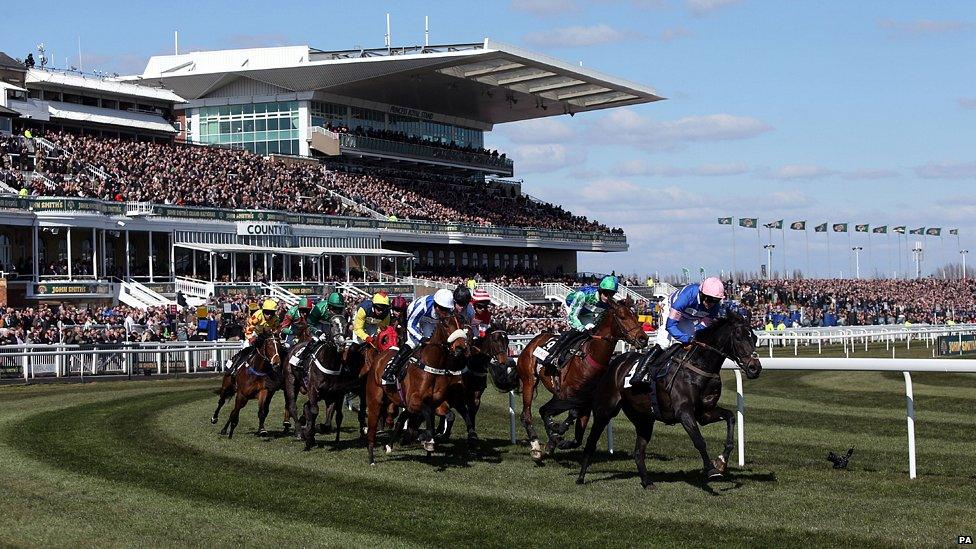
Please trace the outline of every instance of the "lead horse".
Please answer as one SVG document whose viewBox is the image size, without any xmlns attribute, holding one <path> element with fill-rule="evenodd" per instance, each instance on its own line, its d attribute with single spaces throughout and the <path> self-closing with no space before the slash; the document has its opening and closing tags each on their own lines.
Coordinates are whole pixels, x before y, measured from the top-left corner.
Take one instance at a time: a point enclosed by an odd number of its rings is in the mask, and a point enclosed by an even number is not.
<svg viewBox="0 0 976 549">
<path fill-rule="evenodd" d="M 281 359 L 283 352 L 281 344 L 275 337 L 264 337 L 257 342 L 242 364 L 224 374 L 220 391 L 218 404 L 211 419 L 211 423 L 217 424 L 219 412 L 225 401 L 232 394 L 236 395 L 233 409 L 220 434 L 231 438 L 238 423 L 240 410 L 253 398 L 258 398 L 258 415 L 259 423 L 258 434 L 265 437 L 268 433 L 264 426 L 273 395 L 282 384 Z"/>
<path fill-rule="evenodd" d="M 521 419 L 527 433 L 533 459 L 540 461 L 557 447 L 564 448 L 574 448 L 580 446 L 585 428 L 590 414 L 590 396 L 597 381 L 601 378 L 609 363 L 612 354 L 618 342 L 624 340 L 638 348 L 643 348 L 649 339 L 642 329 L 636 314 L 633 301 L 628 298 L 620 301 L 611 301 L 589 340 L 582 345 L 580 353 L 571 355 L 565 366 L 559 371 L 550 371 L 542 366 L 534 354 L 534 350 L 557 336 L 547 332 L 534 337 L 521 353 L 517 361 L 518 381 L 520 385 L 523 404 Z M 539 411 L 548 436 L 547 448 L 543 452 L 533 425 L 532 404 L 539 381 L 554 395 Z M 573 422 L 576 426 L 575 440 L 562 442 L 562 436 Z M 560 426 L 555 423 L 554 416 L 565 411 L 569 413 L 567 419 Z M 500 386 L 501 391 L 513 388 Z"/>
<path fill-rule="evenodd" d="M 580 472 L 576 482 L 582 484 L 600 436 L 610 421 L 622 409 L 636 428 L 636 444 L 634 456 L 642 486 L 646 489 L 656 488 L 648 478 L 645 457 L 655 422 L 659 420 L 669 425 L 680 423 L 689 435 L 701 456 L 707 481 L 724 476 L 733 444 L 735 413 L 717 405 L 721 392 L 720 370 L 726 358 L 734 361 L 750 380 L 760 376 L 762 366 L 755 354 L 757 338 L 745 317 L 731 311 L 710 326 L 699 331 L 691 343 L 663 356 L 668 357 L 661 376 L 652 376 L 650 383 L 656 384 L 658 411 L 654 410 L 651 387 L 647 385 L 629 386 L 628 381 L 641 354 L 633 352 L 624 354 L 614 359 L 598 386 L 592 403 L 593 423 L 583 454 Z M 722 453 L 711 462 L 699 427 L 722 420 L 727 423 L 726 443 Z"/>
</svg>

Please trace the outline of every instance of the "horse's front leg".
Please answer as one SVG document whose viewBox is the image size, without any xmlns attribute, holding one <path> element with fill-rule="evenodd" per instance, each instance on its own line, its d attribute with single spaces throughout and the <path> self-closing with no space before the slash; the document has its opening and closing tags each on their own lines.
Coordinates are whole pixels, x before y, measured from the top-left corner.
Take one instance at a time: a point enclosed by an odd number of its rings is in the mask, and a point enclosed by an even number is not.
<svg viewBox="0 0 976 549">
<path fill-rule="evenodd" d="M 267 436 L 268 432 L 265 428 L 265 422 L 269 412 L 271 397 L 273 394 L 266 386 L 258 393 L 258 413 L 259 425 L 257 434 L 260 436 Z"/>
<path fill-rule="evenodd" d="M 310 380 L 308 391 L 308 399 L 304 407 L 305 423 L 303 427 L 305 443 L 304 449 L 307 451 L 312 449 L 315 445 L 316 419 L 319 412 L 318 403 L 319 399 L 317 383 Z"/>
<path fill-rule="evenodd" d="M 703 461 L 703 469 L 707 480 L 711 480 L 721 478 L 722 473 L 713 466 L 708 455 L 706 443 L 702 436 L 695 417 L 691 410 L 681 410 L 678 414 L 681 423 L 691 439 L 695 447 L 699 452 Z"/>
<path fill-rule="evenodd" d="M 734 446 L 734 433 L 736 422 L 736 414 L 730 410 L 720 407 L 715 407 L 704 412 L 699 415 L 698 422 L 702 425 L 706 425 L 723 420 L 727 423 L 727 429 L 725 446 L 722 453 L 716 459 L 712 461 L 712 466 L 724 475 L 726 471 L 729 459 Z"/>
</svg>

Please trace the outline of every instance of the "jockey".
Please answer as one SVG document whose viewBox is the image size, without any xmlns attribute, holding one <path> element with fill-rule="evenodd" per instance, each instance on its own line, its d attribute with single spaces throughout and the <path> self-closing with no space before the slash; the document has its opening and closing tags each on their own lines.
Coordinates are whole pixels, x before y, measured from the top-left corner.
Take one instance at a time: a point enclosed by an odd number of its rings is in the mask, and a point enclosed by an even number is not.
<svg viewBox="0 0 976 549">
<path fill-rule="evenodd" d="M 340 294 L 334 291 L 325 299 L 319 300 L 307 315 L 307 324 L 312 340 L 298 350 L 297 354 L 290 359 L 292 366 L 302 365 L 306 359 L 317 346 L 316 342 L 321 335 L 331 330 L 331 324 L 333 317 L 344 315 L 345 304 Z"/>
<path fill-rule="evenodd" d="M 490 295 L 484 289 L 476 288 L 472 294 L 472 306 L 474 313 L 470 321 L 472 334 L 474 338 L 479 338 L 484 336 L 490 328 L 492 324 L 492 316 Z"/>
<path fill-rule="evenodd" d="M 473 306 L 471 305 L 472 299 L 472 291 L 465 286 L 457 286 L 454 290 L 452 294 L 454 302 L 454 308 L 456 313 L 460 315 L 469 323 L 473 320 L 475 312 Z"/>
<path fill-rule="evenodd" d="M 711 324 L 722 312 L 721 302 L 725 297 L 724 285 L 718 277 L 709 277 L 699 284 L 690 284 L 673 293 L 665 303 L 661 312 L 661 321 L 658 327 L 656 346 L 648 352 L 652 353 L 649 359 L 640 361 L 639 366 L 632 376 L 631 384 L 647 382 L 646 377 L 655 358 L 676 342 L 685 345 L 691 343 L 697 331 Z"/>
<path fill-rule="evenodd" d="M 390 360 L 382 376 L 383 381 L 389 383 L 395 383 L 400 376 L 406 362 L 413 351 L 432 335 L 437 322 L 441 318 L 447 317 L 455 311 L 454 295 L 449 289 L 438 289 L 434 294 L 416 298 L 408 307 L 407 320 L 407 341 L 400 348 L 395 356 Z"/>
<path fill-rule="evenodd" d="M 581 340 L 590 336 L 592 331 L 599 323 L 609 304 L 613 299 L 618 290 L 618 282 L 615 276 L 609 275 L 602 278 L 597 287 L 589 285 L 584 287 L 567 297 L 567 320 L 571 328 L 562 333 L 554 345 L 549 349 L 545 361 L 551 365 L 563 351 Z"/>
<path fill-rule="evenodd" d="M 256 311 L 249 318 L 245 330 L 245 336 L 250 346 L 254 346 L 258 339 L 264 337 L 278 333 L 280 329 L 280 323 L 277 317 L 277 311 L 278 305 L 276 301 L 272 299 L 266 299 L 263 303 L 260 310 Z"/>
<path fill-rule="evenodd" d="M 308 298 L 301 298 L 297 305 L 290 307 L 286 312 L 283 320 L 281 324 L 281 334 L 285 336 L 285 348 L 290 347 L 293 340 L 300 335 L 303 330 L 307 328 L 307 318 L 312 306 Z"/>
<path fill-rule="evenodd" d="M 359 344 L 372 342 L 372 337 L 391 324 L 390 311 L 390 300 L 388 296 L 382 293 L 376 293 L 372 297 L 359 304 L 353 317 L 352 324 L 353 342 Z"/>
</svg>

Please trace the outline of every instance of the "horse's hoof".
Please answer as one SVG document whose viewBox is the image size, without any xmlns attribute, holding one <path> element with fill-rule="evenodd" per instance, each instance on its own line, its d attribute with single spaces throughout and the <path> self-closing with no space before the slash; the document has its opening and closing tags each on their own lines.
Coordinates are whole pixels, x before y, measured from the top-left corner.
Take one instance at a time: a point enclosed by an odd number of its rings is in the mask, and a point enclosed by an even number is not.
<svg viewBox="0 0 976 549">
<path fill-rule="evenodd" d="M 473 433 L 469 433 L 467 438 L 469 442 L 476 442 L 481 440 L 477 434 L 478 433 L 471 432 Z"/>
<path fill-rule="evenodd" d="M 711 468 L 706 474 L 707 481 L 718 480 L 723 477 L 723 473 L 715 468 Z"/>
<path fill-rule="evenodd" d="M 437 434 L 439 435 L 435 435 L 433 440 L 436 442 L 444 442 L 450 440 L 450 439 L 449 435 L 443 434 Z"/>
<path fill-rule="evenodd" d="M 583 485 L 585 482 L 584 477 L 578 477 L 575 482 L 578 485 Z"/>
<path fill-rule="evenodd" d="M 423 441 L 423 446 L 424 450 L 428 453 L 428 456 L 434 451 L 435 447 L 435 441 L 433 440 Z"/>
<path fill-rule="evenodd" d="M 643 489 L 647 491 L 652 491 L 657 489 L 656 485 L 652 482 L 648 482 L 648 483 L 643 485 Z"/>
<path fill-rule="evenodd" d="M 385 453 L 390 454 L 393 452 L 393 449 L 391 445 L 385 445 Z"/>
<path fill-rule="evenodd" d="M 581 445 L 574 440 L 562 440 L 557 445 L 558 450 L 559 449 L 565 450 L 577 448 Z"/>
<path fill-rule="evenodd" d="M 216 424 L 218 421 L 218 417 L 216 416 L 212 416 L 210 420 L 211 424 Z"/>
<path fill-rule="evenodd" d="M 372 466 L 376 466 L 376 462 L 374 461 L 370 461 L 369 465 Z"/>
</svg>

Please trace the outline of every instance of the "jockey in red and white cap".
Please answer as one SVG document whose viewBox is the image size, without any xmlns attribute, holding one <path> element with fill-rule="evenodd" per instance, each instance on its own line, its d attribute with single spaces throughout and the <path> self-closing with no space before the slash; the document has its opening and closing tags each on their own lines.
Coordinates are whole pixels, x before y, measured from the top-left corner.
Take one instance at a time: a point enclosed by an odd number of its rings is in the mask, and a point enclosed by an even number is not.
<svg viewBox="0 0 976 549">
<path fill-rule="evenodd" d="M 471 318 L 472 337 L 483 337 L 490 328 L 492 323 L 491 300 L 490 296 L 486 290 L 477 287 L 472 294 L 471 306 L 473 307 L 473 315 Z"/>
</svg>

